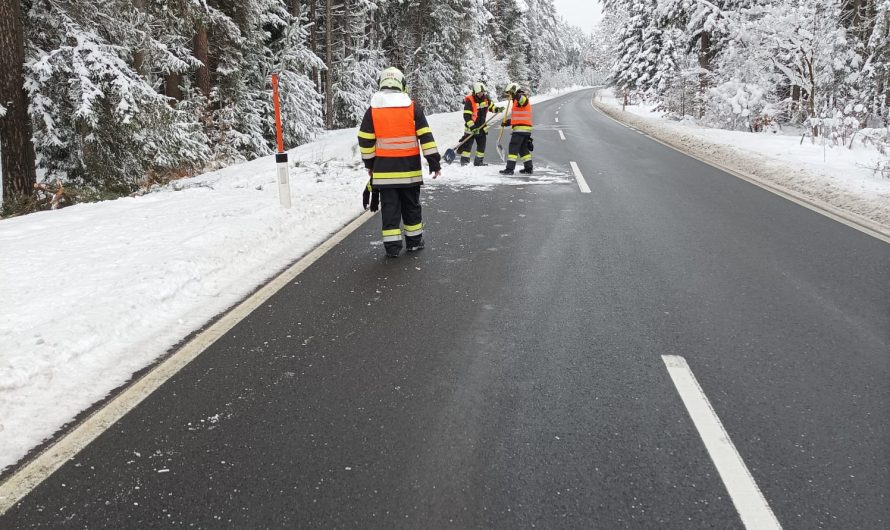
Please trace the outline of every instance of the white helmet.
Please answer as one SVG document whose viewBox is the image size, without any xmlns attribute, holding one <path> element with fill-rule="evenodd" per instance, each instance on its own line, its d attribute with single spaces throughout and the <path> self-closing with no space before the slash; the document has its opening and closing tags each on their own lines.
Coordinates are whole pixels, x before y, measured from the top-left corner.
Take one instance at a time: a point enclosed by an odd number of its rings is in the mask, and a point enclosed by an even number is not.
<svg viewBox="0 0 890 530">
<path fill-rule="evenodd" d="M 381 72 L 378 78 L 378 84 L 380 89 L 391 88 L 403 91 L 403 92 L 407 90 L 406 80 L 404 74 L 398 69 L 394 67 L 389 67 Z"/>
<path fill-rule="evenodd" d="M 506 86 L 504 90 L 504 94 L 506 95 L 510 95 L 511 96 L 516 94 L 520 89 L 519 85 L 517 83 L 511 82 L 506 85 Z"/>
<path fill-rule="evenodd" d="M 487 88 L 484 83 L 480 82 L 474 82 L 471 87 L 473 94 L 478 95 L 487 92 Z"/>
</svg>

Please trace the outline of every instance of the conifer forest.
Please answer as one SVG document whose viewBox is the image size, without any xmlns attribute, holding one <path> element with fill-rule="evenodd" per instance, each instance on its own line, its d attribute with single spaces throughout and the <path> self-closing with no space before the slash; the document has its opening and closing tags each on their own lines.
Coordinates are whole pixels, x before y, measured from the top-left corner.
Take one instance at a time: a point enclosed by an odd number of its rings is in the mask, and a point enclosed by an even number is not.
<svg viewBox="0 0 890 530">
<path fill-rule="evenodd" d="M 308 142 L 324 130 L 356 126 L 374 90 L 379 70 L 392 65 L 405 71 L 412 97 L 429 113 L 458 110 L 470 83 L 483 80 L 494 93 L 512 80 L 537 93 L 573 85 L 609 83 L 620 97 L 653 103 L 679 119 L 688 117 L 709 126 L 758 132 L 772 127 L 795 126 L 840 144 L 859 134 L 886 148 L 890 107 L 890 0 L 603 0 L 604 20 L 589 34 L 559 16 L 551 0 L 0 0 L 0 160 L 3 172 L 4 213 L 38 210 L 32 191 L 37 182 L 65 184 L 81 201 L 122 196 L 154 184 L 273 153 L 275 142 L 270 75 L 280 74 L 285 143 L 289 148 Z"/>
<path fill-rule="evenodd" d="M 468 84 L 481 79 L 496 88 L 514 80 L 536 91 L 592 80 L 583 55 L 590 48 L 589 37 L 558 17 L 550 0 L 0 0 L 0 105 L 5 208 L 36 208 L 28 203 L 34 182 L 64 183 L 86 200 L 125 195 L 146 185 L 274 153 L 275 142 L 270 75 L 280 74 L 285 143 L 289 148 L 307 142 L 324 130 L 357 126 L 375 89 L 378 72 L 389 65 L 405 71 L 412 96 L 430 113 L 460 109 Z"/>
</svg>

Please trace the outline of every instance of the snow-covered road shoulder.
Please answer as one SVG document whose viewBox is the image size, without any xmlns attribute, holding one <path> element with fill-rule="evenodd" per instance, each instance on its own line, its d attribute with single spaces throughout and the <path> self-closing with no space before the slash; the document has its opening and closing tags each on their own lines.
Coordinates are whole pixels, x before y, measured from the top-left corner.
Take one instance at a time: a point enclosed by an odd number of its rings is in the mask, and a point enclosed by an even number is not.
<svg viewBox="0 0 890 530">
<path fill-rule="evenodd" d="M 735 173 L 883 236 L 890 237 L 890 180 L 874 174 L 869 168 L 874 166 L 881 156 L 876 150 L 856 145 L 853 149 L 813 145 L 808 140 L 802 143 L 799 136 L 735 131 L 708 128 L 664 118 L 661 114 L 640 106 L 628 106 L 626 111 L 622 111 L 620 103 L 604 89 L 598 92 L 593 105 L 610 117 L 645 133 L 662 142 L 702 160 Z"/>
</svg>

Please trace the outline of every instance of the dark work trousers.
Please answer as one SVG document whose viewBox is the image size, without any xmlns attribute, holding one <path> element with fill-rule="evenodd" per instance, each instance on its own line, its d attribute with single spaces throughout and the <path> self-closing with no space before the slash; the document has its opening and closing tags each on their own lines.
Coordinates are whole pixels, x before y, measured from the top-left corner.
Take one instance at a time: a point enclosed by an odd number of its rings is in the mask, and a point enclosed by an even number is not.
<svg viewBox="0 0 890 530">
<path fill-rule="evenodd" d="M 410 247 L 420 242 L 423 234 L 422 211 L 420 200 L 420 185 L 401 188 L 384 188 L 380 190 L 380 195 L 382 215 L 384 245 L 387 252 L 396 252 L 402 249 L 402 235 L 404 235 L 407 246 Z"/>
<path fill-rule="evenodd" d="M 483 164 L 485 155 L 487 140 L 487 132 L 480 131 L 463 145 L 460 152 L 462 165 L 468 164 L 473 153 L 472 149 L 475 141 L 477 147 L 475 154 L 475 159 L 474 164 L 478 166 Z M 472 133 L 465 133 L 468 135 Z"/>
<path fill-rule="evenodd" d="M 522 161 L 526 170 L 531 170 L 533 166 L 532 161 L 532 155 L 529 147 L 531 139 L 531 133 L 522 131 L 520 132 L 513 132 L 511 138 L 509 146 L 508 157 L 506 170 L 514 170 L 518 160 Z"/>
</svg>

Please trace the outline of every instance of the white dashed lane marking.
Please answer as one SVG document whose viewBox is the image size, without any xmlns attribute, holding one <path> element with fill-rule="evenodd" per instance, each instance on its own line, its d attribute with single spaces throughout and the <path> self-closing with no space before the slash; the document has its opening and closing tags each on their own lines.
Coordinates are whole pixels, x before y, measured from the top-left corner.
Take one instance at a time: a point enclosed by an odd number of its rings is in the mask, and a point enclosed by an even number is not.
<svg viewBox="0 0 890 530">
<path fill-rule="evenodd" d="M 592 193 L 584 178 L 577 163 L 573 161 L 570 163 L 577 182 L 579 186 L 581 193 Z"/>
<path fill-rule="evenodd" d="M 724 484 L 744 524 L 747 529 L 781 529 L 781 526 L 741 457 L 700 385 L 683 357 L 672 355 L 661 356 L 671 378 Z"/>
</svg>

